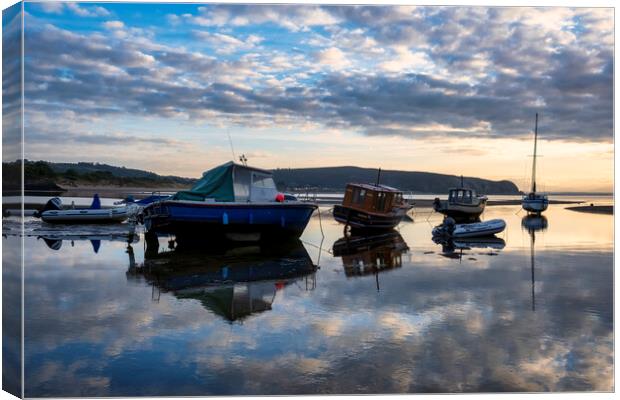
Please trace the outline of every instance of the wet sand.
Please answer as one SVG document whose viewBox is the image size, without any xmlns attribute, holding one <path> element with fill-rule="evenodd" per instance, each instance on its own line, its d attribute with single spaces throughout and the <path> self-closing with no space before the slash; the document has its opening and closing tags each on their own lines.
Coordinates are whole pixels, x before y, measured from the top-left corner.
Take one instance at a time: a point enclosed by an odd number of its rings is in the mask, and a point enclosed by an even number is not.
<svg viewBox="0 0 620 400">
<path fill-rule="evenodd" d="M 569 207 L 565 208 L 568 210 L 581 212 L 613 215 L 613 205 L 588 205 L 587 206 L 583 206 Z"/>
</svg>

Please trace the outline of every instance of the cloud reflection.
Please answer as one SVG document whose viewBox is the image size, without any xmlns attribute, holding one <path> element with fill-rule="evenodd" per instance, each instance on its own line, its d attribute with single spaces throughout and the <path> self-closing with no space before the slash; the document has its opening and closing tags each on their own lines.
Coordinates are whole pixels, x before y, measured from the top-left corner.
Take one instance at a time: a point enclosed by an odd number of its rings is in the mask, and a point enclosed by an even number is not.
<svg viewBox="0 0 620 400">
<path fill-rule="evenodd" d="M 610 251 L 563 251 L 542 248 L 536 253 L 537 309 L 532 312 L 529 252 L 527 248 L 501 252 L 496 256 L 477 255 L 487 266 L 483 269 L 466 260 L 462 264 L 416 250 L 415 263 L 403 257 L 402 266 L 381 274 L 381 292 L 376 291 L 374 274 L 347 279 L 343 272 L 343 259 L 324 254 L 313 291 L 295 283 L 281 286 L 270 308 L 232 324 L 199 301 L 177 295 L 182 288 L 169 286 L 182 274 L 200 279 L 206 256 L 185 258 L 181 271 L 167 260 L 157 264 L 167 273 L 161 277 L 126 274 L 131 267 L 123 243 L 108 242 L 96 256 L 87 245 L 54 251 L 32 238 L 25 238 L 34 251 L 27 255 L 26 310 L 26 396 L 94 395 L 187 395 L 529 391 L 613 390 L 612 260 Z M 168 287 L 154 301 L 153 288 Z M 222 263 L 206 270 L 221 274 Z M 63 250 L 75 257 L 62 257 Z M 138 266 L 143 255 L 136 254 Z"/>
</svg>

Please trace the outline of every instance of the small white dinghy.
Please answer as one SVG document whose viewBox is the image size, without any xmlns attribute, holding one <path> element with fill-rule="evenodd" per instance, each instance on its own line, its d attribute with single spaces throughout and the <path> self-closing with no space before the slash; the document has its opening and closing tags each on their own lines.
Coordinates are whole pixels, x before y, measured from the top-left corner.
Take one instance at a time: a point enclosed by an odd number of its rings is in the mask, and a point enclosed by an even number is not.
<svg viewBox="0 0 620 400">
<path fill-rule="evenodd" d="M 108 223 L 121 222 L 128 218 L 131 206 L 127 206 L 103 209 L 101 208 L 101 204 L 98 196 L 96 193 L 89 209 L 63 209 L 61 200 L 58 197 L 50 199 L 40 214 L 41 219 L 45 222 L 52 223 L 63 223 L 67 224 L 76 223 Z"/>
<path fill-rule="evenodd" d="M 501 219 L 494 219 L 492 220 L 468 224 L 460 224 L 454 225 L 454 229 L 452 230 L 449 224 L 443 224 L 433 229 L 433 236 L 448 236 L 454 238 L 462 238 L 481 237 L 490 236 L 501 232 L 505 229 L 506 225 L 505 221 Z"/>
<path fill-rule="evenodd" d="M 477 223 L 467 224 L 457 224 L 452 235 L 455 238 L 480 237 L 493 235 L 501 232 L 505 229 L 506 225 L 505 221 L 500 219 L 495 219 L 491 220 Z"/>
</svg>

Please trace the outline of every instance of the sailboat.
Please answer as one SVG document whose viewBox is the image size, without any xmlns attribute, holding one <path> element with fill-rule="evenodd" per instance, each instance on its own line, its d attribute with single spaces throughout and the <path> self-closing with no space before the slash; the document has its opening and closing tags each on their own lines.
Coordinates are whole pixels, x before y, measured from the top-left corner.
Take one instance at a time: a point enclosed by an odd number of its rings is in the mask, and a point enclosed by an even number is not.
<svg viewBox="0 0 620 400">
<path fill-rule="evenodd" d="M 536 193 L 536 169 L 537 147 L 537 139 L 538 113 L 536 113 L 535 131 L 534 150 L 533 159 L 531 192 L 524 196 L 522 200 L 522 208 L 529 213 L 540 214 L 548 208 L 549 202 L 546 194 Z"/>
</svg>

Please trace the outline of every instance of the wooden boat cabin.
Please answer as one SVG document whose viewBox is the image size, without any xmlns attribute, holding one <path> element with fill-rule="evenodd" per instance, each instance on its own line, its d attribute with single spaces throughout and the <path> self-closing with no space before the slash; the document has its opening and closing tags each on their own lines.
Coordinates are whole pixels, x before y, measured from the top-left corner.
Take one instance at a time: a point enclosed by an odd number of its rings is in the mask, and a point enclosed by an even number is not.
<svg viewBox="0 0 620 400">
<path fill-rule="evenodd" d="M 402 192 L 397 189 L 383 185 L 361 184 L 348 184 L 346 188 L 342 204 L 334 206 L 334 218 L 338 221 L 353 228 L 362 229 L 390 229 L 395 227 L 402 219 L 411 206 L 404 200 Z"/>
<path fill-rule="evenodd" d="M 383 185 L 357 184 L 348 184 L 345 193 L 342 205 L 344 206 L 363 211 L 379 213 L 388 213 L 396 206 L 402 205 L 403 200 L 402 193 L 396 189 Z"/>
<path fill-rule="evenodd" d="M 348 184 L 344 196 L 342 203 L 343 206 L 365 211 L 379 213 L 388 213 L 396 206 L 402 205 L 403 199 L 403 194 L 398 190 L 385 185 Z"/>
</svg>

